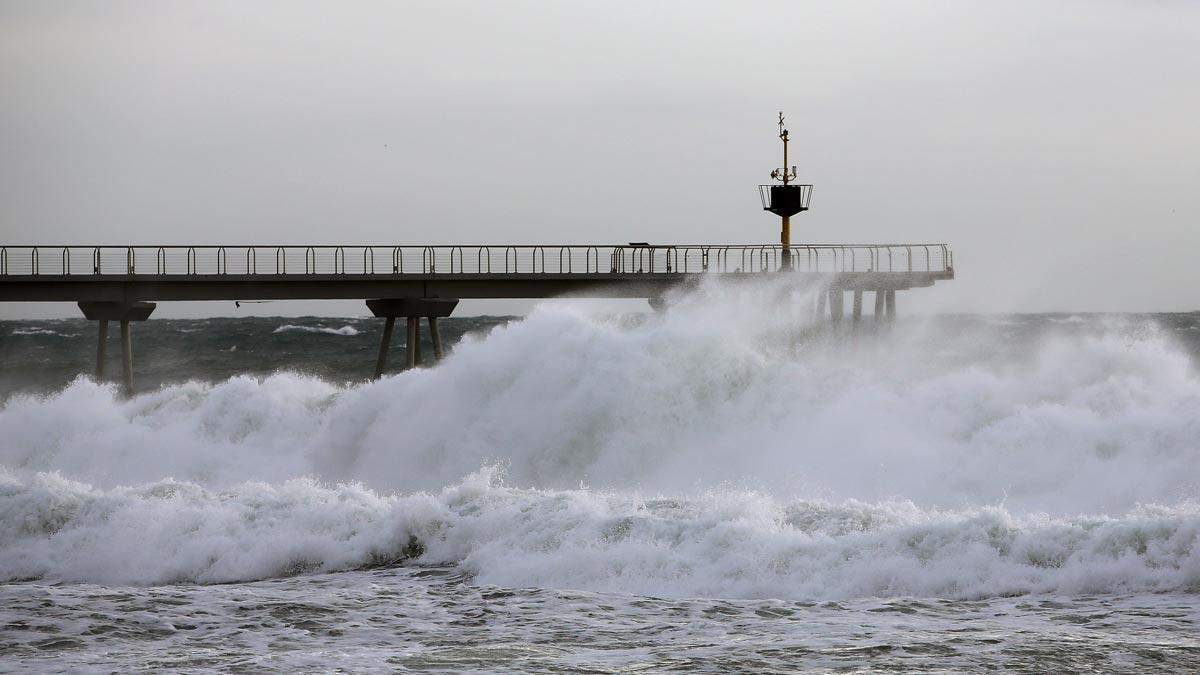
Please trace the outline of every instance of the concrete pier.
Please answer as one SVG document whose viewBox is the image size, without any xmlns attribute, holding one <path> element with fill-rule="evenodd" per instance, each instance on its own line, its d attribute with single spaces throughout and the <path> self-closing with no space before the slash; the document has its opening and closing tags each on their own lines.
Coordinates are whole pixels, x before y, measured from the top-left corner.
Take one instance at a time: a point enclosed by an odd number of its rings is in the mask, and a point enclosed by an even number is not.
<svg viewBox="0 0 1200 675">
<path fill-rule="evenodd" d="M 813 301 L 803 309 L 823 319 L 828 303 L 831 323 L 840 323 L 845 316 L 844 293 L 853 292 L 853 322 L 862 322 L 862 293 L 875 293 L 875 321 L 883 324 L 896 318 L 896 291 L 927 287 L 955 277 L 952 252 L 946 244 L 679 245 L 632 243 L 627 244 L 394 246 L 250 245 L 226 246 L 0 246 L 0 302 L 76 302 L 87 318 L 98 322 L 95 377 L 105 378 L 109 321 L 121 322 L 121 379 L 126 393 L 133 393 L 132 322 L 147 320 L 158 302 L 365 299 L 375 316 L 386 319 L 373 375 L 380 378 L 386 370 L 397 317 L 406 317 L 406 363 L 413 368 L 420 363 L 420 318 L 428 319 L 434 359 L 444 356 L 438 320 L 449 316 L 460 299 L 519 299 L 565 297 L 644 298 L 659 312 L 665 295 L 718 279 L 746 294 L 759 293 L 762 280 L 772 279 L 783 305 L 802 292 Z M 770 210 L 785 206 L 774 201 L 806 186 L 767 186 Z"/>
</svg>

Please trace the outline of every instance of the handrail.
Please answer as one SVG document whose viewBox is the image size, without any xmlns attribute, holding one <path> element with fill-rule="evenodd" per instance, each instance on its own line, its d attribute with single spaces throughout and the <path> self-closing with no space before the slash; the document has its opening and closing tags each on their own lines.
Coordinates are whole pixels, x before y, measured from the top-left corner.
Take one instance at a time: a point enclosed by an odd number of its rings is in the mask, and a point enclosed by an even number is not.
<svg viewBox="0 0 1200 675">
<path fill-rule="evenodd" d="M 493 263 L 493 248 L 504 250 L 503 273 L 548 275 L 748 273 L 784 271 L 784 249 L 776 244 L 724 245 L 717 244 L 621 245 L 509 245 L 393 246 L 196 246 L 0 246 L 0 278 L 70 276 L 74 259 L 90 255 L 95 276 L 257 276 L 263 274 L 285 275 L 302 264 L 304 275 L 371 275 L 385 273 L 375 267 L 375 249 L 392 250 L 391 274 L 447 276 L 500 273 Z M 919 244 L 821 244 L 790 246 L 787 250 L 788 273 L 953 273 L 953 251 L 944 243 Z M 257 267 L 258 248 L 274 251 L 274 268 L 260 272 Z M 410 256 L 420 257 L 420 269 L 405 269 L 404 258 Z M 139 271 L 138 256 L 155 262 Z M 114 266 L 123 257 L 125 269 L 118 273 Z M 556 256 L 546 254 L 557 250 L 557 266 L 547 265 Z M 603 258 L 610 260 L 606 269 L 600 265 Z M 578 270 L 574 260 L 582 258 Z"/>
</svg>

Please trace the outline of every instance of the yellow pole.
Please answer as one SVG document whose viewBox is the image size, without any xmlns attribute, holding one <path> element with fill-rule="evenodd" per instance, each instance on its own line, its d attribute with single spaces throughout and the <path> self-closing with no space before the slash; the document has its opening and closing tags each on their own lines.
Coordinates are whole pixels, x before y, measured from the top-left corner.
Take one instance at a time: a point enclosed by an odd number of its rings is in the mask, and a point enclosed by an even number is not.
<svg viewBox="0 0 1200 675">
<path fill-rule="evenodd" d="M 781 215 L 781 270 L 790 270 L 790 215 Z M 783 127 L 784 121 L 782 111 L 780 117 L 780 137 L 783 142 L 783 157 L 782 180 L 785 187 L 790 183 L 790 177 L 788 169 L 788 131 Z"/>
</svg>

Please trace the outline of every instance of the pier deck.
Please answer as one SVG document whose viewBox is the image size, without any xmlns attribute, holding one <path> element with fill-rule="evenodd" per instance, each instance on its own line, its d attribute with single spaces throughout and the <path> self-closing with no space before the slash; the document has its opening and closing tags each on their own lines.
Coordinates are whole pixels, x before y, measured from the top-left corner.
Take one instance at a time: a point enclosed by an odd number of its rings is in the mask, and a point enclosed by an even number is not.
<svg viewBox="0 0 1200 675">
<path fill-rule="evenodd" d="M 791 265 L 785 270 L 780 246 L 706 245 L 342 246 L 0 246 L 0 301 L 145 302 L 200 300 L 423 298 L 544 298 L 566 295 L 618 298 L 654 298 L 681 284 L 695 283 L 708 274 L 732 280 L 756 278 L 763 273 L 780 272 L 802 284 L 819 283 L 841 290 L 899 290 L 925 286 L 954 277 L 952 253 L 945 244 L 905 245 L 815 245 L 790 247 Z"/>
</svg>

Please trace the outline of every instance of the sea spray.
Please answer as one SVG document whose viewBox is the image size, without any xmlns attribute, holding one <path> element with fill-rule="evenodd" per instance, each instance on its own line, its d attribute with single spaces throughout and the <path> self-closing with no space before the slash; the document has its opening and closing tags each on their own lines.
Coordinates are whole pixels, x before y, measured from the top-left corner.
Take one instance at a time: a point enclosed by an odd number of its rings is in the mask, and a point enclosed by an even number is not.
<svg viewBox="0 0 1200 675">
<path fill-rule="evenodd" d="M 1197 581 L 1197 478 L 1200 474 L 1200 386 L 1188 355 L 1157 327 L 1135 319 L 1063 322 L 1030 337 L 1023 322 L 975 322 L 969 330 L 940 331 L 938 322 L 905 321 L 884 332 L 869 323 L 834 333 L 805 310 L 811 298 L 794 298 L 794 312 L 774 311 L 778 288 L 712 287 L 675 298 L 666 312 L 635 319 L 592 315 L 571 304 L 541 307 L 527 318 L 462 341 L 444 363 L 369 383 L 341 385 L 294 373 L 172 384 L 125 401 L 112 388 L 81 379 L 49 396 L 13 396 L 0 411 L 0 463 L 7 471 L 0 500 L 0 577 L 133 583 L 220 582 L 393 563 L 457 564 L 485 583 L 721 597 L 823 598 L 927 594 L 962 598 L 1048 592 L 1093 593 L 1195 590 Z M 490 470 L 505 465 L 503 482 Z"/>
</svg>

